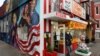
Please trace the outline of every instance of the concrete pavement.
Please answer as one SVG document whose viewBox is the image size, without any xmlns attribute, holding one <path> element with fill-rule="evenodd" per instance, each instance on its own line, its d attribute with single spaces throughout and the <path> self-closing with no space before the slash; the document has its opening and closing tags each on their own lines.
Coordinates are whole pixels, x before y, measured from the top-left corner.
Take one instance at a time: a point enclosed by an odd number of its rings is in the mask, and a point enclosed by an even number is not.
<svg viewBox="0 0 100 56">
<path fill-rule="evenodd" d="M 17 49 L 9 45 L 2 41 L 0 41 L 0 56 L 28 56 L 30 55 L 23 54 Z"/>
<path fill-rule="evenodd" d="M 95 43 L 90 43 L 89 42 L 88 47 L 90 47 L 90 52 L 91 50 L 92 54 L 91 56 L 100 56 L 100 39 L 98 39 L 98 41 L 97 39 Z M 77 55 L 76 55 L 73 51 L 71 55 L 72 56 L 79 56 Z"/>
<path fill-rule="evenodd" d="M 92 43 L 90 47 L 90 51 L 92 52 L 92 56 L 100 56 L 100 39 L 96 40 L 96 43 Z"/>
<path fill-rule="evenodd" d="M 17 49 L 9 45 L 2 41 L 0 41 L 0 56 L 30 56 L 26 54 L 23 54 Z M 100 56 L 100 39 L 95 41 L 97 42 L 95 43 L 91 43 L 87 45 L 90 47 L 90 52 L 91 50 L 92 54 L 91 56 Z M 77 55 L 73 52 L 71 56 L 79 56 Z"/>
</svg>

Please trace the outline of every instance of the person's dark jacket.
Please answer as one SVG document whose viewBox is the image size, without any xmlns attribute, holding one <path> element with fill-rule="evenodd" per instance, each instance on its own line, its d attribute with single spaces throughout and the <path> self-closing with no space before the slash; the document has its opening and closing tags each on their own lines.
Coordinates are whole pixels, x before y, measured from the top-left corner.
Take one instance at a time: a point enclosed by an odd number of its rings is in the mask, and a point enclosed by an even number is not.
<svg viewBox="0 0 100 56">
<path fill-rule="evenodd" d="M 71 44 L 71 40 L 72 36 L 71 35 L 66 33 L 65 36 L 65 42 L 66 46 L 70 46 Z"/>
</svg>

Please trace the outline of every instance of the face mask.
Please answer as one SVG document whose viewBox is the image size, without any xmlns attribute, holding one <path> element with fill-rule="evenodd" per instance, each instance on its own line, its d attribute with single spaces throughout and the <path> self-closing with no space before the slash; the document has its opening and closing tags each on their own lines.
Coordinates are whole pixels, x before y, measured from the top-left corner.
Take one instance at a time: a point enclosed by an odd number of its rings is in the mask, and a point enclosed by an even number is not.
<svg viewBox="0 0 100 56">
<path fill-rule="evenodd" d="M 69 32 L 66 33 L 69 34 Z"/>
</svg>

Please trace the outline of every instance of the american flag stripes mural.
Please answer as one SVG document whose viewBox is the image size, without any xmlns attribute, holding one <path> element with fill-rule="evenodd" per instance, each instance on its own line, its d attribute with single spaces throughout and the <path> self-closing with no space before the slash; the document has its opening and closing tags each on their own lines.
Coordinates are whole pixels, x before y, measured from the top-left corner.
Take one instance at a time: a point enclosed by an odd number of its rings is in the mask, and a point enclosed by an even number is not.
<svg viewBox="0 0 100 56">
<path fill-rule="evenodd" d="M 16 44 L 20 50 L 24 53 L 31 54 L 29 55 L 36 56 L 40 56 L 40 0 L 30 0 L 30 2 L 26 4 L 17 10 L 12 13 L 12 21 L 11 19 L 12 23 L 12 28 L 11 26 L 12 31 L 11 34 L 12 32 L 11 36 L 15 39 L 14 44 Z M 15 5 L 16 7 L 16 4 Z"/>
<path fill-rule="evenodd" d="M 40 35 L 40 31 L 39 33 L 40 27 L 39 25 L 35 25 L 37 26 L 33 26 L 30 30 L 27 36 L 29 38 L 25 41 L 24 41 L 20 39 L 19 35 L 16 36 L 17 43 L 21 51 L 24 52 L 29 53 L 31 55 L 39 55 L 37 56 L 41 55 L 39 53 L 39 49 L 40 45 L 39 47 L 40 41 L 40 37 L 39 39 Z"/>
</svg>

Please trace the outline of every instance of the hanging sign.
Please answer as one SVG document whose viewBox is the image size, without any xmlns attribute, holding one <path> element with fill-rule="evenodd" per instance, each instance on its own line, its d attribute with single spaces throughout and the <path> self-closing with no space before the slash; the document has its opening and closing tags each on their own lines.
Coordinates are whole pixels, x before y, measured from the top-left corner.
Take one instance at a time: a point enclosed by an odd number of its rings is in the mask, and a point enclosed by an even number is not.
<svg viewBox="0 0 100 56">
<path fill-rule="evenodd" d="M 86 26 L 88 25 L 80 23 L 74 21 L 70 21 L 68 27 L 72 29 L 86 29 Z"/>
<path fill-rule="evenodd" d="M 59 5 L 61 5 L 61 9 L 63 9 L 69 12 L 71 12 L 72 2 L 72 0 L 62 0 L 62 3 Z"/>
<path fill-rule="evenodd" d="M 85 9 L 76 2 L 72 0 L 61 0 L 60 6 L 61 8 L 62 9 L 66 11 L 70 12 L 77 16 L 82 18 L 85 19 L 85 13 L 86 13 Z"/>
<path fill-rule="evenodd" d="M 72 11 L 71 12 L 77 16 L 81 17 L 81 18 L 85 19 L 85 13 L 86 13 L 84 8 L 81 7 L 83 6 L 80 6 L 77 2 L 73 1 L 72 7 Z"/>
<path fill-rule="evenodd" d="M 77 3 L 73 1 L 72 9 L 72 13 L 78 16 L 82 17 L 82 7 Z"/>
</svg>

